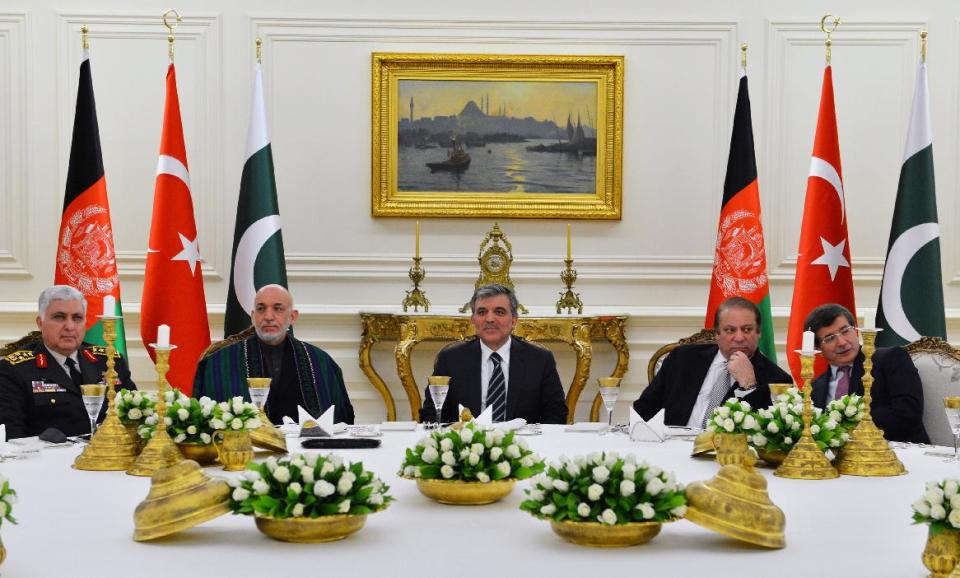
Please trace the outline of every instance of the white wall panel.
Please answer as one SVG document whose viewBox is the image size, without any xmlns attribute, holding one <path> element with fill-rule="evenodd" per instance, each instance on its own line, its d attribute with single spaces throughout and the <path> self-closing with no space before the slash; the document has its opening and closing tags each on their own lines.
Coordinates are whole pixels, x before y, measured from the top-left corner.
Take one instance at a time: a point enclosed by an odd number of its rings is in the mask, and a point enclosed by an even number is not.
<svg viewBox="0 0 960 578">
<path fill-rule="evenodd" d="M 5 79 L 0 85 L 0 279 L 21 279 L 28 275 L 29 262 L 27 253 L 28 215 L 26 196 L 23 191 L 28 190 L 27 170 L 28 138 L 26 131 L 27 107 L 26 97 L 28 83 L 27 66 L 28 42 L 27 15 L 23 13 L 0 13 L 0 78 Z"/>
</svg>

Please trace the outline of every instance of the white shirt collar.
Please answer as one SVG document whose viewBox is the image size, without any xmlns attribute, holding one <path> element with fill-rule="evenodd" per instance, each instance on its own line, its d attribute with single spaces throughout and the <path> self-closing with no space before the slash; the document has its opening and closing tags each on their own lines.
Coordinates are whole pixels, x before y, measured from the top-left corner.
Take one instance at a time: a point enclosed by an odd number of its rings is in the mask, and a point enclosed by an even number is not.
<svg viewBox="0 0 960 578">
<path fill-rule="evenodd" d="M 727 362 L 727 360 L 722 354 L 719 349 L 718 350 L 712 362 L 711 361 L 711 366 L 723 364 Z"/>
<path fill-rule="evenodd" d="M 496 351 L 499 355 L 504 363 L 509 364 L 509 360 L 512 341 L 512 336 L 508 336 L 507 341 Z M 481 353 L 481 362 L 486 363 L 494 351 L 481 340 L 480 339 Z"/>
<path fill-rule="evenodd" d="M 47 347 L 47 348 L 50 353 L 58 363 L 60 365 L 65 367 L 65 362 L 67 358 L 73 359 L 77 366 L 79 371 L 79 364 L 78 351 L 74 351 L 70 356 L 65 356 Z"/>
</svg>

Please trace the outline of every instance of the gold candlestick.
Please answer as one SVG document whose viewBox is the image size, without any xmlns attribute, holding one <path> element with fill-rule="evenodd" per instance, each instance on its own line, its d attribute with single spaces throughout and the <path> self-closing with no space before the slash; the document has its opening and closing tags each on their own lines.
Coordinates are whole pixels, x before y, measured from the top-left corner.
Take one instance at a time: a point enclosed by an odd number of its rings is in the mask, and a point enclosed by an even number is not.
<svg viewBox="0 0 960 578">
<path fill-rule="evenodd" d="M 115 405 L 117 373 L 115 367 L 116 316 L 103 315 L 102 320 L 104 340 L 106 344 L 107 362 L 107 370 L 104 375 L 107 386 L 107 397 L 108 405 L 106 417 L 82 452 L 75 460 L 73 467 L 81 470 L 104 471 L 122 471 L 130 467 L 137 455 L 137 442 L 133 433 L 123 426 L 119 419 Z"/>
<path fill-rule="evenodd" d="M 852 433 L 846 444 L 841 448 L 837 462 L 837 468 L 841 474 L 864 476 L 893 476 L 907 474 L 906 470 L 883 436 L 883 432 L 873 423 L 871 409 L 871 390 L 874 379 L 872 375 L 872 358 L 875 348 L 877 329 L 859 329 L 863 338 L 864 366 L 864 375 L 862 379 L 864 390 L 863 400 L 864 408 L 864 417 Z"/>
<path fill-rule="evenodd" d="M 794 479 L 817 480 L 836 478 L 840 475 L 814 441 L 810 429 L 812 418 L 812 404 L 811 400 L 812 380 L 814 376 L 814 363 L 816 352 L 801 352 L 801 377 L 804 383 L 803 392 L 803 410 L 802 415 L 803 427 L 801 437 L 793 447 L 782 464 L 774 471 L 774 475 L 781 477 Z"/>
<path fill-rule="evenodd" d="M 577 309 L 578 314 L 583 314 L 583 304 L 579 297 L 579 293 L 574 293 L 572 288 L 578 276 L 576 270 L 572 268 L 573 261 L 568 254 L 568 258 L 565 260 L 566 268 L 561 272 L 560 277 L 566 287 L 565 291 L 560 292 L 560 298 L 556 304 L 556 311 L 559 315 L 563 309 L 566 309 L 566 313 L 571 314 L 573 309 Z"/>
<path fill-rule="evenodd" d="M 407 291 L 405 299 L 401 302 L 405 313 L 411 305 L 414 309 L 417 312 L 422 305 L 424 312 L 428 312 L 430 303 L 425 294 L 419 287 L 420 282 L 425 278 L 425 271 L 421 266 L 422 259 L 419 255 L 419 236 L 417 237 L 417 256 L 414 257 L 414 266 L 409 269 L 408 276 L 415 286 L 411 291 Z"/>
<path fill-rule="evenodd" d="M 175 465 L 184 459 L 178 448 L 168 434 L 165 421 L 166 416 L 165 397 L 166 375 L 169 369 L 169 353 L 177 346 L 159 346 L 155 344 L 151 344 L 155 351 L 155 365 L 158 376 L 158 399 L 155 409 L 158 420 L 154 433 L 140 455 L 127 471 L 129 475 L 144 476 L 151 476 L 159 470 L 163 468 Z"/>
</svg>

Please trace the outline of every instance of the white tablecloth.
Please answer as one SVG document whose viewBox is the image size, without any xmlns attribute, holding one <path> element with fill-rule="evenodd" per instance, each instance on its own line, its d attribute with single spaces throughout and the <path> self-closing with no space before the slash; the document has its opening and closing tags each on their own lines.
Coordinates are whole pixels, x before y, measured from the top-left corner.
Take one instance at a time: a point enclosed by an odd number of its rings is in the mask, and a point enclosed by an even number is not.
<svg viewBox="0 0 960 578">
<path fill-rule="evenodd" d="M 228 577 L 286 575 L 359 576 L 573 576 L 588 578 L 618 574 L 652 577 L 761 577 L 859 576 L 909 578 L 927 575 L 919 559 L 926 539 L 926 527 L 910 525 L 910 504 L 921 495 L 924 481 L 960 475 L 960 467 L 913 448 L 897 450 L 910 474 L 892 478 L 843 477 L 828 481 L 798 481 L 775 478 L 770 469 L 760 469 L 768 480 L 770 497 L 786 513 L 786 549 L 772 551 L 737 542 L 683 520 L 665 526 L 661 534 L 645 546 L 620 549 L 591 549 L 566 543 L 552 533 L 548 524 L 518 510 L 526 480 L 511 495 L 497 504 L 478 507 L 443 506 L 420 496 L 413 482 L 396 478 L 404 448 L 414 444 L 420 433 L 387 432 L 380 449 L 342 451 L 347 460 L 361 460 L 388 483 L 396 500 L 388 510 L 368 517 L 366 527 L 345 542 L 311 545 L 276 542 L 259 533 L 250 517 L 227 515 L 176 535 L 155 542 L 139 543 L 132 541 L 134 508 L 147 494 L 150 480 L 117 472 L 80 472 L 70 467 L 79 447 L 45 449 L 33 458 L 0 463 L 0 471 L 11 480 L 20 497 L 14 511 L 20 525 L 3 524 L 2 536 L 9 555 L 0 572 L 5 577 L 122 576 L 165 577 L 185 576 Z M 662 444 L 630 442 L 626 437 L 563 432 L 560 426 L 546 426 L 544 435 L 526 438 L 531 447 L 549 460 L 604 449 L 636 454 L 649 462 L 673 471 L 683 483 L 711 478 L 718 471 L 714 461 L 689 457 L 690 440 L 672 440 Z M 212 466 L 207 473 L 227 475 Z"/>
</svg>

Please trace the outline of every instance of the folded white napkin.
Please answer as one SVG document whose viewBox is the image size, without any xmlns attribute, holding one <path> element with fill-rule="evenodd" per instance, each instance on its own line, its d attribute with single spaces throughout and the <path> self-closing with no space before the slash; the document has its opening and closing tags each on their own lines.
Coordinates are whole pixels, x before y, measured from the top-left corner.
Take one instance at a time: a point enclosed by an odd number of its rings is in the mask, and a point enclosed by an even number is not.
<svg viewBox="0 0 960 578">
<path fill-rule="evenodd" d="M 283 424 L 279 429 L 286 434 L 291 434 L 298 435 L 308 421 L 315 421 L 323 431 L 330 435 L 344 431 L 347 426 L 345 423 L 333 423 L 333 419 L 335 408 L 332 404 L 319 418 L 315 418 L 306 410 L 302 406 L 298 406 L 298 415 L 299 423 L 287 416 L 282 417 Z"/>
<path fill-rule="evenodd" d="M 573 424 L 567 425 L 564 429 L 565 432 L 593 432 L 593 433 L 601 431 L 607 427 L 607 424 L 602 422 L 577 422 Z"/>
<path fill-rule="evenodd" d="M 511 420 L 494 424 L 495 428 L 505 431 L 513 431 L 517 429 L 526 425 L 527 421 L 523 418 L 516 418 Z"/>
<path fill-rule="evenodd" d="M 415 431 L 418 424 L 414 421 L 388 421 L 380 423 L 380 431 Z"/>
<path fill-rule="evenodd" d="M 652 418 L 648 421 L 643 420 L 635 410 L 631 406 L 630 413 L 630 439 L 634 441 L 642 441 L 663 442 L 666 438 L 666 429 L 664 423 L 664 410 L 662 409 Z"/>
<path fill-rule="evenodd" d="M 492 416 L 493 406 L 487 406 L 481 413 L 479 416 L 475 417 L 473 421 L 478 425 L 489 426 L 493 424 L 493 420 Z"/>
</svg>

